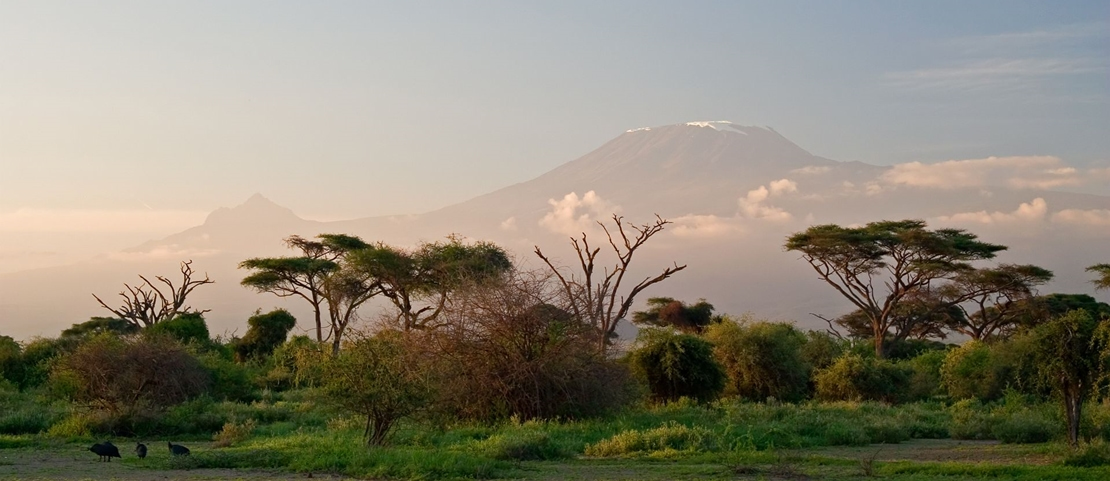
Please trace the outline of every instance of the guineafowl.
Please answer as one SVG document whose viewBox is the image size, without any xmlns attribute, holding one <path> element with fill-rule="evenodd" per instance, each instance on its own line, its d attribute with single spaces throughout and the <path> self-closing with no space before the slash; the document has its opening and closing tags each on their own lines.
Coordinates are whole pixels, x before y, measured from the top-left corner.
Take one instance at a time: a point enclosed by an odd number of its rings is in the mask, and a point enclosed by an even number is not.
<svg viewBox="0 0 1110 481">
<path fill-rule="evenodd" d="M 147 452 L 147 446 L 141 443 L 137 443 L 135 450 L 135 452 L 140 459 L 145 459 Z"/>
<path fill-rule="evenodd" d="M 170 451 L 172 455 L 177 456 L 182 456 L 182 455 L 186 456 L 190 454 L 189 449 L 184 446 L 180 445 L 176 445 L 168 441 L 168 446 Z"/>
<path fill-rule="evenodd" d="M 90 451 L 100 456 L 100 461 L 105 461 L 110 462 L 111 457 L 121 458 L 118 448 L 108 441 L 104 443 L 98 443 L 89 448 Z"/>
</svg>

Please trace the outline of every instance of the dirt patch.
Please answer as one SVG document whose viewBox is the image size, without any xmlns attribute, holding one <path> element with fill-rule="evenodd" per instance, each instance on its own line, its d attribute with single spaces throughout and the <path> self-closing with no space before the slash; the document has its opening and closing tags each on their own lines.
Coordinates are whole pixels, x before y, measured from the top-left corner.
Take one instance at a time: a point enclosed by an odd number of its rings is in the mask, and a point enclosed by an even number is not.
<svg viewBox="0 0 1110 481">
<path fill-rule="evenodd" d="M 799 454 L 823 456 L 855 460 L 870 459 L 877 461 L 916 461 L 985 463 L 1005 465 L 1045 465 L 1059 460 L 1059 456 L 1044 452 L 1043 448 L 1036 445 L 1009 445 L 991 441 L 947 440 L 912 440 L 903 443 L 884 445 L 872 445 L 864 447 L 834 447 L 799 450 Z"/>
</svg>

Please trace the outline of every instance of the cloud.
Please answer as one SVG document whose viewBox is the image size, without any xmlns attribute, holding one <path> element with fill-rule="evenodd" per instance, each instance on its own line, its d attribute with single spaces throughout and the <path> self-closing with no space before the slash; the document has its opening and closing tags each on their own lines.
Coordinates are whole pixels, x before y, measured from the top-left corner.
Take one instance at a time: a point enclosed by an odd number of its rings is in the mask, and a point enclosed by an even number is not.
<svg viewBox="0 0 1110 481">
<path fill-rule="evenodd" d="M 790 173 L 800 174 L 807 175 L 814 175 L 828 173 L 832 168 L 828 166 L 807 166 L 800 168 L 791 170 Z"/>
<path fill-rule="evenodd" d="M 607 202 L 591 190 L 580 198 L 575 192 L 569 193 L 559 200 L 549 198 L 548 202 L 551 206 L 551 210 L 538 223 L 553 232 L 574 236 L 582 232 L 593 228 L 598 220 L 606 219 L 609 215 L 620 212 L 620 207 Z"/>
<path fill-rule="evenodd" d="M 788 221 L 794 218 L 791 214 L 780 208 L 772 206 L 767 203 L 769 198 L 797 192 L 797 186 L 795 182 L 788 179 L 780 179 L 769 183 L 770 188 L 763 186 L 748 192 L 745 197 L 740 198 L 738 202 L 740 216 L 745 218 L 775 221 Z"/>
<path fill-rule="evenodd" d="M 985 211 L 959 213 L 948 216 L 940 216 L 938 221 L 959 224 L 974 223 L 989 224 L 999 224 L 1023 222 L 1039 222 L 1044 220 L 1048 211 L 1047 204 L 1044 199 L 1038 197 L 1027 203 L 1023 203 L 1015 210 L 1011 212 L 1003 212 L 997 211 L 989 213 Z"/>
<path fill-rule="evenodd" d="M 687 215 L 672 220 L 673 224 L 671 231 L 676 237 L 689 238 L 715 238 L 732 236 L 743 232 L 742 221 L 736 217 L 721 217 L 714 215 Z"/>
<path fill-rule="evenodd" d="M 1055 213 L 1051 217 L 1051 221 L 1055 223 L 1091 226 L 1103 226 L 1110 227 L 1110 209 L 1094 209 L 1090 210 L 1070 209 L 1066 209 Z"/>
<path fill-rule="evenodd" d="M 502 230 L 509 231 L 513 231 L 517 230 L 517 223 L 515 217 L 509 217 L 509 218 L 501 222 L 500 227 Z"/>
<path fill-rule="evenodd" d="M 207 216 L 207 212 L 197 211 L 165 210 L 101 210 L 21 208 L 11 212 L 0 212 L 0 232 L 19 233 L 43 232 L 58 233 L 88 233 L 99 232 L 122 233 L 147 233 L 170 232 L 202 224 Z"/>
<path fill-rule="evenodd" d="M 1081 58 L 1000 58 L 977 61 L 950 67 L 928 68 L 885 74 L 886 81 L 892 86 L 916 90 L 964 90 L 1005 89 L 1010 90 L 1027 88 L 1048 78 L 1100 72 L 1105 71 L 1107 67 L 1106 62 L 1100 59 L 1085 57 Z"/>
<path fill-rule="evenodd" d="M 931 164 L 916 162 L 895 165 L 878 177 L 880 181 L 890 184 L 945 189 L 980 187 L 1000 183 L 1014 188 L 1025 189 L 1048 189 L 1081 185 L 1085 179 L 1076 169 L 1065 166 L 1060 158 L 1053 156 L 1014 156 L 1012 157 L 991 157 L 980 159 L 952 160 Z"/>
<path fill-rule="evenodd" d="M 204 249 L 187 247 L 174 244 L 159 246 L 146 251 L 136 252 L 118 252 L 107 254 L 109 259 L 121 261 L 142 261 L 166 259 L 188 259 L 212 256 L 220 253 L 221 251 L 217 249 Z"/>
</svg>

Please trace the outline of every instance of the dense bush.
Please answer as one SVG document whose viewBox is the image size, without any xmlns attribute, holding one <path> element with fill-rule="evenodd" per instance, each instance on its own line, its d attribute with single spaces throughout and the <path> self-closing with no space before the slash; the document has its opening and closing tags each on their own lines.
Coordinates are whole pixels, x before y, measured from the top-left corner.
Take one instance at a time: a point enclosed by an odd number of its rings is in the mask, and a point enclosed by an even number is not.
<svg viewBox="0 0 1110 481">
<path fill-rule="evenodd" d="M 873 400 L 893 403 L 903 400 L 910 383 L 911 372 L 904 367 L 896 365 L 889 361 L 849 354 L 840 358 L 828 368 L 817 372 L 815 378 L 816 394 L 819 399 L 831 401 L 854 401 Z"/>
<path fill-rule="evenodd" d="M 122 336 L 134 334 L 138 333 L 140 330 L 139 326 L 124 319 L 100 317 L 93 317 L 88 321 L 81 323 L 74 324 L 69 328 L 62 331 L 61 337 L 74 337 L 79 338 L 104 333 L 110 333 Z"/>
<path fill-rule="evenodd" d="M 497 282 L 488 282 L 457 293 L 450 310 L 443 314 L 444 327 L 424 335 L 420 343 L 425 357 L 435 364 L 436 383 L 439 388 L 437 412 L 446 417 L 491 421 L 513 417 L 520 419 L 581 418 L 612 411 L 626 404 L 635 394 L 628 369 L 598 352 L 596 330 L 557 305 L 559 292 L 546 282 L 546 274 L 513 271 Z"/>
<path fill-rule="evenodd" d="M 675 401 L 686 396 L 704 403 L 715 399 L 724 388 L 727 376 L 714 357 L 712 345 L 708 341 L 692 335 L 676 333 L 666 329 L 646 329 L 641 331 L 637 340 L 637 347 L 629 353 L 629 362 L 635 373 L 645 381 L 654 400 L 664 402 Z"/>
<path fill-rule="evenodd" d="M 735 395 L 745 399 L 763 401 L 769 398 L 791 402 L 801 401 L 807 397 L 810 372 L 810 367 L 801 356 L 801 348 L 806 342 L 806 336 L 791 325 L 783 323 L 755 322 L 746 319 L 739 322 L 728 320 L 708 326 L 704 338 L 712 343 L 714 356 L 729 377 L 724 395 Z"/>
<path fill-rule="evenodd" d="M 323 367 L 330 357 L 330 349 L 306 336 L 301 335 L 293 337 L 275 349 L 272 356 L 270 370 L 261 381 L 267 387 L 277 389 L 284 389 L 292 387 L 312 387 L 318 385 L 322 379 Z"/>
<path fill-rule="evenodd" d="M 806 331 L 806 343 L 800 347 L 799 353 L 804 361 L 811 366 L 812 369 L 823 369 L 829 366 L 844 354 L 847 347 L 845 341 L 836 338 L 827 332 L 815 331 Z"/>
<path fill-rule="evenodd" d="M 908 390 L 904 399 L 910 401 L 924 400 L 943 395 L 945 391 L 942 382 L 941 369 L 948 353 L 944 351 L 931 350 L 923 353 L 911 359 L 897 363 L 906 368 L 911 372 Z"/>
<path fill-rule="evenodd" d="M 585 452 L 586 456 L 606 457 L 639 455 L 664 455 L 681 452 L 703 452 L 715 450 L 717 438 L 710 430 L 700 427 L 689 427 L 672 421 L 656 428 L 644 430 L 628 430 L 586 447 Z"/>
<path fill-rule="evenodd" d="M 994 356 L 990 345 L 976 341 L 969 341 L 958 348 L 950 351 L 945 358 L 941 371 L 942 381 L 949 395 L 957 399 L 969 399 L 973 398 L 988 401 L 1000 398 L 1010 381 L 1010 369 Z"/>
<path fill-rule="evenodd" d="M 16 383 L 20 377 L 22 364 L 22 348 L 12 337 L 0 335 L 0 382 L 5 380 Z"/>
<path fill-rule="evenodd" d="M 112 419 L 123 420 L 150 410 L 159 410 L 201 394 L 208 385 L 208 376 L 201 364 L 176 341 L 165 336 L 144 336 L 132 339 L 121 339 L 111 334 L 101 334 L 91 338 L 62 360 L 52 373 L 52 382 L 74 402 L 108 414 Z"/>
<path fill-rule="evenodd" d="M 148 335 L 166 335 L 186 344 L 192 343 L 201 346 L 208 346 L 212 343 L 207 325 L 201 314 L 197 313 L 188 313 L 179 315 L 171 319 L 160 322 L 151 326 L 143 332 Z"/>
<path fill-rule="evenodd" d="M 270 356 L 277 347 L 285 343 L 289 332 L 296 324 L 296 318 L 285 309 L 277 309 L 264 314 L 258 311 L 248 319 L 248 329 L 245 335 L 234 343 L 235 358 L 239 362 Z"/>
</svg>

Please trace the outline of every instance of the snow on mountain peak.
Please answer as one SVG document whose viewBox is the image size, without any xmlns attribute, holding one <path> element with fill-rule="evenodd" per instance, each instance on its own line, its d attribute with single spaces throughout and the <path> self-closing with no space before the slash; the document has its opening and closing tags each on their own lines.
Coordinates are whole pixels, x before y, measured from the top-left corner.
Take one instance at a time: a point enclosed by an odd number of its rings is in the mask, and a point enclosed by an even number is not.
<svg viewBox="0 0 1110 481">
<path fill-rule="evenodd" d="M 729 121 L 699 121 L 697 122 L 688 122 L 684 125 L 705 128 L 711 128 L 718 131 L 725 132 L 733 132 L 745 135 L 749 134 Z"/>
</svg>

